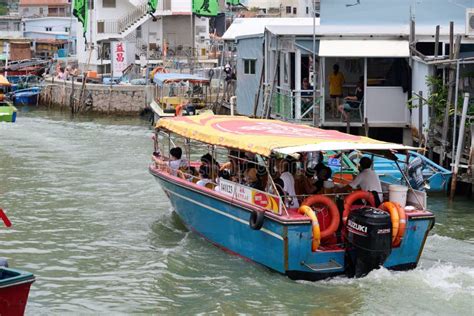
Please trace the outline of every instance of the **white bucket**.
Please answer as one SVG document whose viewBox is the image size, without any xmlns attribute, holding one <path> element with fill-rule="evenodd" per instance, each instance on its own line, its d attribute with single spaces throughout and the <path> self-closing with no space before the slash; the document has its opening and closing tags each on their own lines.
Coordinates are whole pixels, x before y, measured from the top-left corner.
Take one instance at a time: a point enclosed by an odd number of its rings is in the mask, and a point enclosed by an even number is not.
<svg viewBox="0 0 474 316">
<path fill-rule="evenodd" d="M 406 205 L 408 187 L 400 185 L 389 185 L 389 201 L 398 203 L 402 206 L 400 207 L 405 207 Z"/>
</svg>

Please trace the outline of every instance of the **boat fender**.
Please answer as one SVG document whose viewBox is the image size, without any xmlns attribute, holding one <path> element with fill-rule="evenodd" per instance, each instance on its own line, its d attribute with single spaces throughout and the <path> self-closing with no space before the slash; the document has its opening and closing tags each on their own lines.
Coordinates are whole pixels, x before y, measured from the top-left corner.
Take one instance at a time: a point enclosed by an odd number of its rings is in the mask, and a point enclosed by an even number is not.
<svg viewBox="0 0 474 316">
<path fill-rule="evenodd" d="M 400 206 L 400 204 L 393 202 L 385 202 L 378 207 L 385 211 L 390 213 L 392 221 L 393 229 L 394 230 L 396 224 L 397 226 L 397 232 L 396 236 L 392 231 L 392 246 L 395 247 L 399 246 L 403 237 L 405 233 L 406 227 L 406 214 L 403 207 Z M 398 220 L 395 222 L 392 217 L 392 213 L 396 213 Z"/>
<path fill-rule="evenodd" d="M 319 206 L 327 207 L 329 209 L 330 217 L 330 224 L 325 229 L 320 232 L 320 238 L 323 239 L 335 233 L 338 228 L 340 221 L 340 217 L 338 209 L 336 204 L 333 200 L 326 196 L 321 194 L 317 194 L 311 196 L 307 198 L 302 202 L 301 206 L 306 206 L 310 207 Z"/>
<path fill-rule="evenodd" d="M 249 223 L 250 228 L 254 230 L 259 230 L 262 228 L 264 221 L 264 212 L 262 211 L 252 211 L 250 216 Z"/>
<path fill-rule="evenodd" d="M 349 216 L 353 203 L 358 200 L 364 200 L 369 203 L 372 207 L 376 207 L 374 197 L 372 193 L 365 191 L 358 190 L 360 191 L 351 192 L 344 200 L 344 210 L 342 219 L 344 225 L 346 224 L 348 216 Z"/>
<path fill-rule="evenodd" d="M 319 247 L 321 239 L 321 234 L 320 229 L 319 222 L 315 213 L 309 206 L 303 205 L 298 210 L 299 213 L 307 216 L 310 217 L 312 224 L 312 252 L 316 252 L 316 251 Z"/>
</svg>

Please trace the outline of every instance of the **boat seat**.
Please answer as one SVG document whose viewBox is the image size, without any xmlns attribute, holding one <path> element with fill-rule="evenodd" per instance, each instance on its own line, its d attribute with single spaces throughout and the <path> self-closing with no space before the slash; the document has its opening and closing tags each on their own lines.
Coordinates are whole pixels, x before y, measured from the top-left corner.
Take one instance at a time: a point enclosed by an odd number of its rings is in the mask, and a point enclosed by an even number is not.
<svg viewBox="0 0 474 316">
<path fill-rule="evenodd" d="M 214 190 L 214 188 L 217 186 L 213 183 L 207 183 L 206 182 L 205 187 L 209 189 Z"/>
</svg>

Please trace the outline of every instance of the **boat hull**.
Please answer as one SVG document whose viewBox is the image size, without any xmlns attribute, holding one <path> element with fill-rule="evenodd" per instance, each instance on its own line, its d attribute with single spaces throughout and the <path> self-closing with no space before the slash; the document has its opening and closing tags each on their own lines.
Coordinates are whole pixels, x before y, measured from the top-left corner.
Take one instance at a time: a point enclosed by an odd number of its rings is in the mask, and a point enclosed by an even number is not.
<svg viewBox="0 0 474 316">
<path fill-rule="evenodd" d="M 0 315 L 23 315 L 24 313 L 28 298 L 31 285 L 35 280 L 34 275 L 28 272 L 2 267 L 0 269 Z"/>
<path fill-rule="evenodd" d="M 15 96 L 14 100 L 14 104 L 17 105 L 37 105 L 38 103 L 39 94 L 37 93 L 33 94 L 20 94 Z"/>
<path fill-rule="evenodd" d="M 281 220 L 267 211 L 262 229 L 254 230 L 250 228 L 249 221 L 253 206 L 244 204 L 221 195 L 212 190 L 200 187 L 188 182 L 155 170 L 151 166 L 150 171 L 168 196 L 175 211 L 189 229 L 197 233 L 214 244 L 240 256 L 261 264 L 271 269 L 295 279 L 318 280 L 346 273 L 345 249 L 336 246 L 324 249 L 320 247 L 316 252 L 311 252 L 312 234 L 312 228 L 310 220 Z M 415 216 L 409 217 L 406 237 L 401 246 L 393 249 L 384 266 L 390 269 L 404 270 L 416 267 L 424 245 L 427 235 L 433 224 L 434 218 L 431 213 L 426 212 L 425 216 Z"/>
<path fill-rule="evenodd" d="M 16 121 L 17 114 L 17 110 L 13 105 L 9 104 L 7 105 L 0 105 L 0 122 L 12 122 L 12 123 Z"/>
</svg>

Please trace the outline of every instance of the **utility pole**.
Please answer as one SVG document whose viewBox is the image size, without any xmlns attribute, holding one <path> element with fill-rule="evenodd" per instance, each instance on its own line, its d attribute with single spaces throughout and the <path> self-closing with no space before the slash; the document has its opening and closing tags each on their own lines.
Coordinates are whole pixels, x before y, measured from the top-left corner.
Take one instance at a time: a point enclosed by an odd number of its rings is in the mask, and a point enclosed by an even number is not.
<svg viewBox="0 0 474 316">
<path fill-rule="evenodd" d="M 314 127 L 319 126 L 319 113 L 316 108 L 317 102 L 316 98 L 317 94 L 316 79 L 316 0 L 313 0 L 312 4 L 313 24 L 313 33 L 312 54 L 312 58 L 313 80 L 313 123 Z"/>
</svg>

